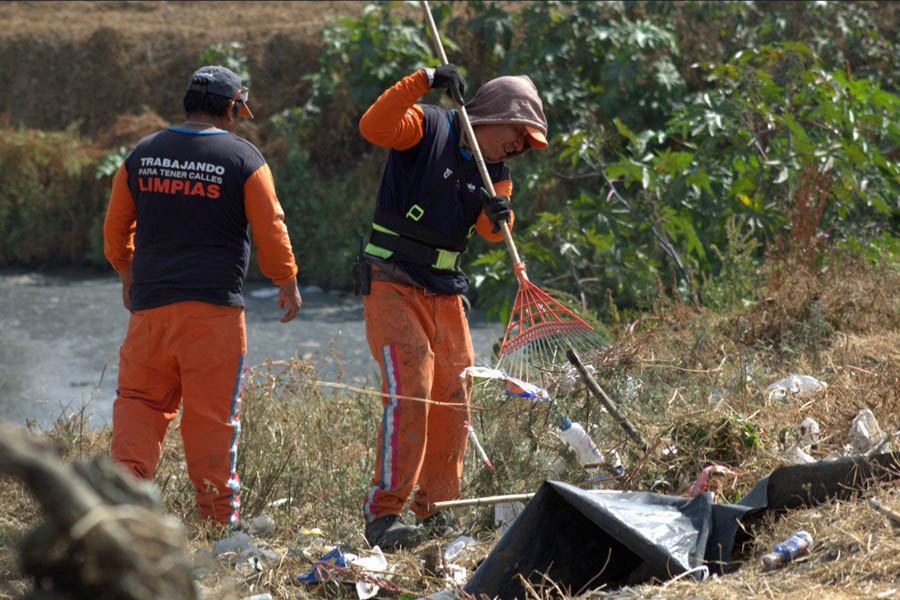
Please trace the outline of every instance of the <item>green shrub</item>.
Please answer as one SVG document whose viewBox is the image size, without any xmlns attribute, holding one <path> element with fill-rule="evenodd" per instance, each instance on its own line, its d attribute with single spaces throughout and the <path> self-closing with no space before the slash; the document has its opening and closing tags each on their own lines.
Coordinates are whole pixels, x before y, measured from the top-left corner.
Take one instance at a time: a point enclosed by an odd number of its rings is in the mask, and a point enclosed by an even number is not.
<svg viewBox="0 0 900 600">
<path fill-rule="evenodd" d="M 97 163 L 89 144 L 78 135 L 76 123 L 64 131 L 51 132 L 23 129 L 3 131 L 0 147 L 0 170 L 3 174 L 0 184 L 0 265 L 58 266 L 65 265 L 83 265 L 95 263 L 98 258 L 87 253 L 92 243 L 91 237 L 103 232 L 96 224 L 102 223 L 108 192 L 104 187 L 107 182 L 94 180 Z"/>
<path fill-rule="evenodd" d="M 358 237 L 368 232 L 374 207 L 382 157 L 372 154 L 362 157 L 351 165 L 346 165 L 346 170 L 341 177 L 324 175 L 310 165 L 310 149 L 295 135 L 297 119 L 289 113 L 272 118 L 272 124 L 283 138 L 285 150 L 270 157 L 277 193 L 285 213 L 285 220 L 299 269 L 299 277 L 303 284 L 315 284 L 325 288 L 352 289 L 351 264 L 358 250 Z"/>
<path fill-rule="evenodd" d="M 201 54 L 197 58 L 197 66 L 214 65 L 220 65 L 224 66 L 232 71 L 240 77 L 243 85 L 246 87 L 251 87 L 252 79 L 249 70 L 246 57 L 242 52 L 242 43 L 232 41 L 226 44 L 219 44 L 207 46 Z"/>
</svg>

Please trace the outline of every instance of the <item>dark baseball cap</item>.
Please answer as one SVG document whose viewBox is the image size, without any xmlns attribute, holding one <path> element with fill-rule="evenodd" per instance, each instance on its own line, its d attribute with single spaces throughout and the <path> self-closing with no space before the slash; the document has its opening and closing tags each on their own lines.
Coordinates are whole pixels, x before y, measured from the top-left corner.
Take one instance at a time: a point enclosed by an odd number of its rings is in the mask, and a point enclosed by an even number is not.
<svg viewBox="0 0 900 600">
<path fill-rule="evenodd" d="M 187 89 L 219 95 L 240 103 L 239 115 L 254 118 L 247 103 L 249 89 L 243 86 L 240 77 L 228 68 L 216 65 L 200 67 L 192 76 Z"/>
</svg>

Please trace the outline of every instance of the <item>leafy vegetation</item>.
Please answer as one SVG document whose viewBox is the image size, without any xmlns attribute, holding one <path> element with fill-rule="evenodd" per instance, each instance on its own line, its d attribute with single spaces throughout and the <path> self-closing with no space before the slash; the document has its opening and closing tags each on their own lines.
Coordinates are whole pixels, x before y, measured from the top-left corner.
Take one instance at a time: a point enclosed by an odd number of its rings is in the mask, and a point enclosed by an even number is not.
<svg viewBox="0 0 900 600">
<path fill-rule="evenodd" d="M 787 268 L 822 269 L 822 252 L 834 246 L 883 264 L 896 263 L 900 162 L 900 127 L 897 123 L 900 56 L 892 33 L 899 11 L 880 3 L 678 3 L 562 2 L 506 3 L 478 1 L 461 4 L 435 3 L 431 6 L 451 61 L 466 74 L 470 96 L 480 84 L 499 74 L 528 73 L 540 88 L 550 124 L 551 146 L 512 162 L 517 243 L 533 280 L 572 295 L 580 305 L 603 319 L 613 306 L 627 316 L 652 307 L 662 289 L 675 289 L 683 300 L 712 306 L 744 305 L 756 299 L 758 274 L 766 261 L 784 261 Z M 305 281 L 330 288 L 349 288 L 349 263 L 367 229 L 385 150 L 368 144 L 357 132 L 358 117 L 381 92 L 405 74 L 438 62 L 416 6 L 386 2 L 369 4 L 359 15 L 339 17 L 322 30 L 318 69 L 302 78 L 308 90 L 303 105 L 281 107 L 258 132 L 271 163 Z M 516 289 L 504 248 L 475 240 L 466 258 L 475 302 L 504 319 Z M 73 246 L 61 258 L 76 264 L 102 263 L 97 254 L 99 203 L 86 183 L 71 189 L 83 219 L 49 224 L 73 232 Z M 24 222 L 37 216 L 19 206 L 39 204 L 37 186 L 11 185 L 36 172 L 28 157 L 6 163 L 13 171 L 0 199 L 11 232 L 38 229 Z M 256 65 L 239 43 L 208 47 L 198 62 L 223 62 L 249 80 Z M 28 247 L 0 253 L 0 265 L 50 261 L 45 245 L 27 242 Z M 103 149 L 100 164 L 86 148 L 83 178 L 96 171 L 105 183 L 121 150 Z M 427 94 L 423 102 L 447 102 L 439 94 Z M 70 177 L 64 169 L 43 174 L 49 178 Z"/>
<path fill-rule="evenodd" d="M 45 264 L 51 265 L 82 264 L 97 254 L 102 258 L 102 222 L 105 209 L 102 187 L 94 178 L 96 160 L 87 144 L 78 134 L 76 125 L 61 133 L 22 129 L 3 132 L 0 150 L 0 219 L 0 264 L 12 264 L 33 266 Z"/>
</svg>

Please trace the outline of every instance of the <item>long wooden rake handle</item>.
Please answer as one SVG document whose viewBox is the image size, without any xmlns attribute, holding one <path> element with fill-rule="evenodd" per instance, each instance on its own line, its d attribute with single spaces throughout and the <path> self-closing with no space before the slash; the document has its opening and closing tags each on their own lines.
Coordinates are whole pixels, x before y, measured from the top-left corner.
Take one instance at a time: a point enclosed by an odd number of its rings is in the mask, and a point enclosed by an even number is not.
<svg viewBox="0 0 900 600">
<path fill-rule="evenodd" d="M 453 100 L 457 105 L 464 131 L 470 142 L 479 172 L 487 190 L 491 196 L 495 195 L 493 185 L 464 105 L 456 103 L 455 97 Z M 518 253 L 509 228 L 505 221 L 501 221 L 499 225 L 502 232 L 506 246 L 513 262 L 517 277 L 527 279 L 527 274 Z M 447 65 L 448 61 L 433 17 L 426 0 L 420 0 L 430 32 L 442 64 Z"/>
</svg>

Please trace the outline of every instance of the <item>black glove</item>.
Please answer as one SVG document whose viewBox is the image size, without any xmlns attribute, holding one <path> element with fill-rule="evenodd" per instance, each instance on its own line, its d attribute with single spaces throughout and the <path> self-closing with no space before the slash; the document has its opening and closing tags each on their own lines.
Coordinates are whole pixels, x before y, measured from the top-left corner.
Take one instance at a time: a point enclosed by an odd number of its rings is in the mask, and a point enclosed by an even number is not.
<svg viewBox="0 0 900 600">
<path fill-rule="evenodd" d="M 465 81 L 455 65 L 450 64 L 435 67 L 432 83 L 431 85 L 432 89 L 445 89 L 450 96 L 460 105 L 464 104 L 463 96 L 466 86 Z"/>
<path fill-rule="evenodd" d="M 509 197 L 502 195 L 497 195 L 491 196 L 483 186 L 480 190 L 480 196 L 484 207 L 484 211 L 493 227 L 492 233 L 496 233 L 500 231 L 500 222 L 504 220 L 507 224 L 510 222 L 511 212 Z"/>
</svg>

